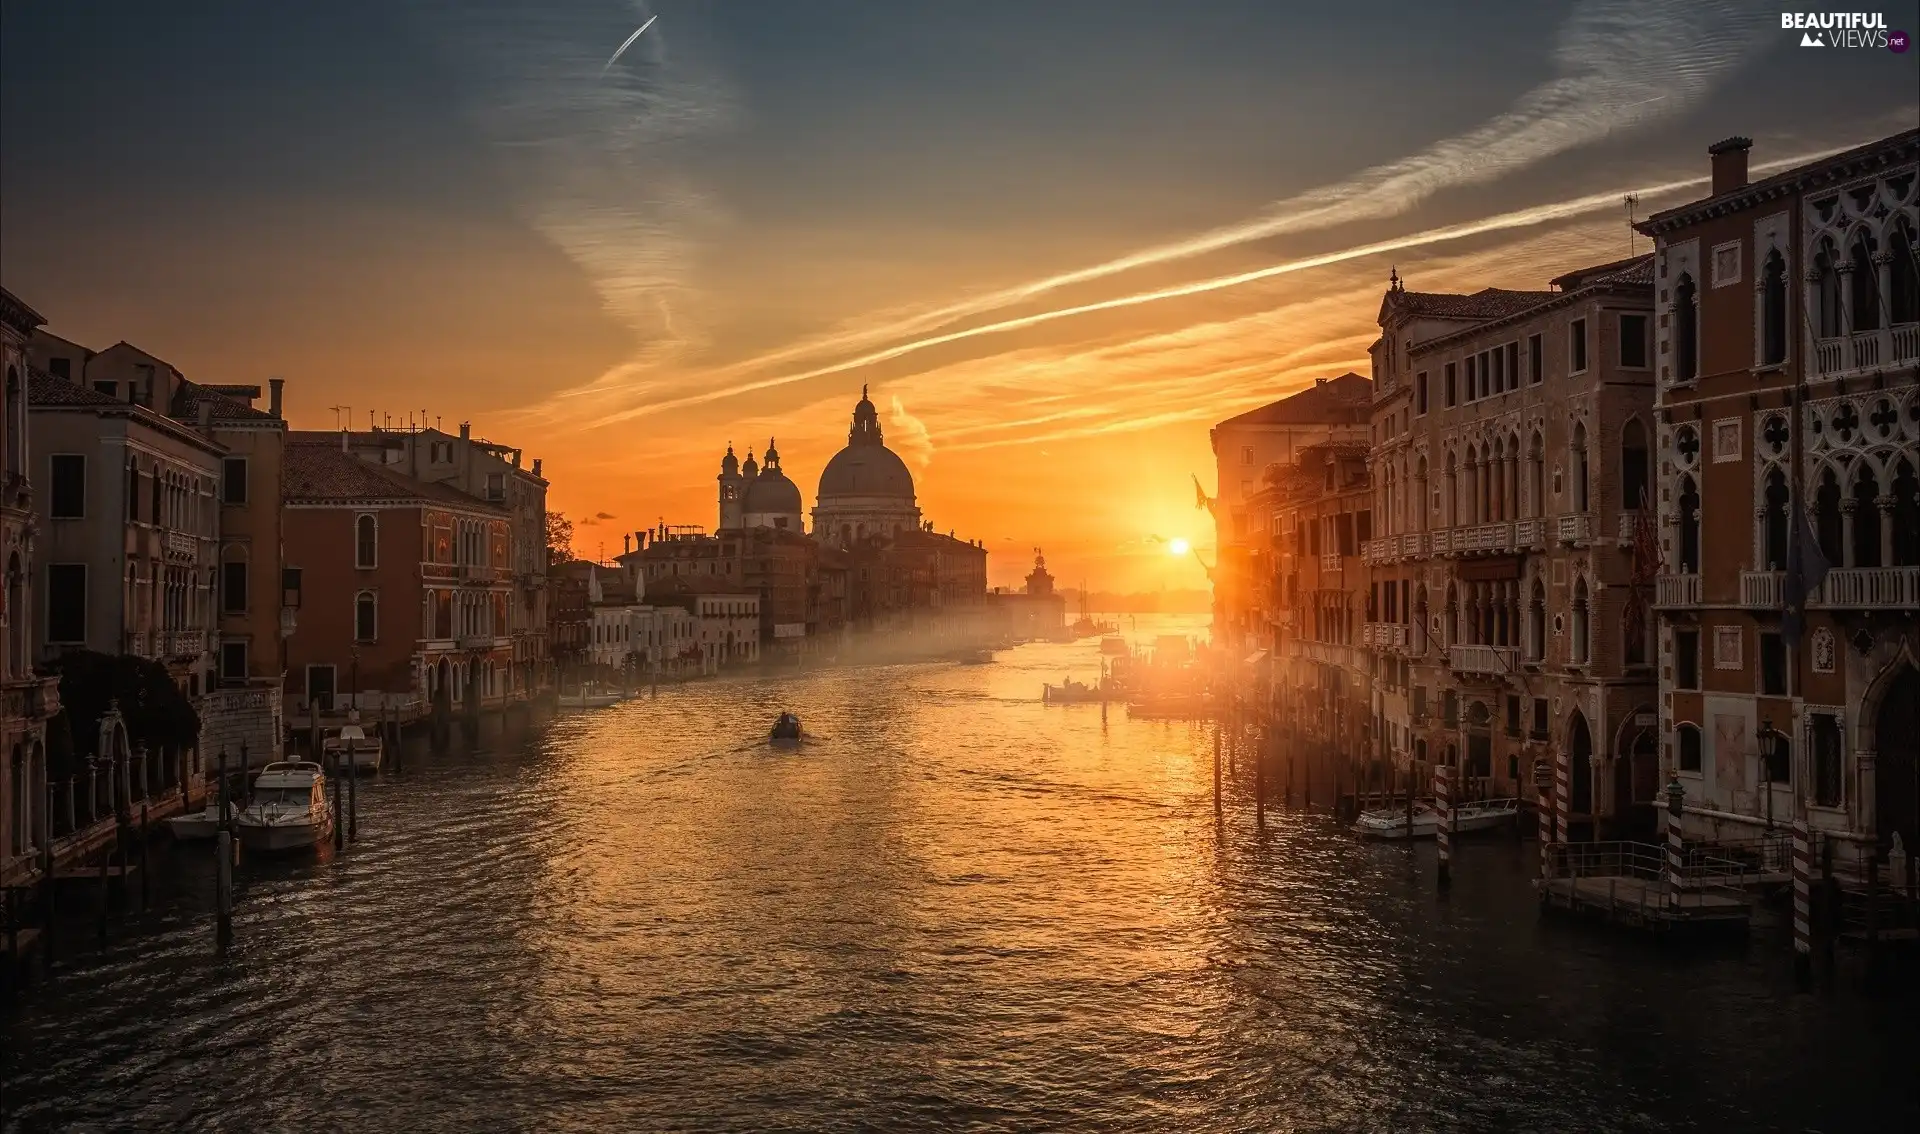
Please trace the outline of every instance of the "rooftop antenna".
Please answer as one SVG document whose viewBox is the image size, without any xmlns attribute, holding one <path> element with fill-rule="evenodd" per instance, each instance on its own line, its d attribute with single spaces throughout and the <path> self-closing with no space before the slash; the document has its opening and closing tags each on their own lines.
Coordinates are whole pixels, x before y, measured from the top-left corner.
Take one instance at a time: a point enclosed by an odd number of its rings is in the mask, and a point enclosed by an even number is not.
<svg viewBox="0 0 1920 1134">
<path fill-rule="evenodd" d="M 1629 258 L 1635 254 L 1635 218 L 1638 201 L 1637 195 L 1629 194 L 1624 197 L 1623 202 L 1627 212 L 1627 229 L 1629 248 Z"/>
<path fill-rule="evenodd" d="M 375 430 L 375 412 L 372 408 L 368 410 L 369 418 L 369 433 Z"/>
<path fill-rule="evenodd" d="M 337 431 L 343 428 L 342 423 L 342 413 L 346 415 L 346 425 L 350 428 L 351 420 L 351 406 L 334 405 L 336 406 L 329 407 L 336 413 L 336 420 L 335 427 Z"/>
</svg>

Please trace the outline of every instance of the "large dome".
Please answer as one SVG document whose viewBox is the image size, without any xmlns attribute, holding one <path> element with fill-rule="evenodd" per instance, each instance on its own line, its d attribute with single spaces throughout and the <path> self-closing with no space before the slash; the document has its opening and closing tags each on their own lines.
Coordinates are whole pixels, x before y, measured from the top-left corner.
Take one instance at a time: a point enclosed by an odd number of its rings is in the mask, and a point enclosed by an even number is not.
<svg viewBox="0 0 1920 1134">
<path fill-rule="evenodd" d="M 911 504 L 915 495 L 912 475 L 900 457 L 882 445 L 850 445 L 839 452 L 828 462 L 821 476 L 818 497 L 823 503 L 839 497 L 887 497 Z"/>
</svg>

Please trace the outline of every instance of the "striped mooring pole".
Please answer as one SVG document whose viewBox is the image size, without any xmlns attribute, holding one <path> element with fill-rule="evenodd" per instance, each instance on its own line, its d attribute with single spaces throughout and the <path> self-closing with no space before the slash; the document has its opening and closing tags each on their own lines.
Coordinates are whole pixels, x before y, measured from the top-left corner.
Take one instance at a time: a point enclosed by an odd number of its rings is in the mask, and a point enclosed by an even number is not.
<svg viewBox="0 0 1920 1134">
<path fill-rule="evenodd" d="M 1552 793 L 1554 774 L 1552 766 L 1545 759 L 1537 760 L 1534 771 L 1537 803 L 1538 837 L 1540 844 L 1540 877 L 1543 881 L 1552 877 L 1552 848 L 1554 840 L 1555 805 Z"/>
<path fill-rule="evenodd" d="M 1667 863 L 1668 903 L 1671 908 L 1678 909 L 1684 882 L 1684 847 L 1682 817 L 1683 813 L 1684 788 L 1675 776 L 1670 782 L 1666 790 L 1668 798 L 1667 845 Z"/>
<path fill-rule="evenodd" d="M 1435 794 L 1438 814 L 1436 828 L 1438 886 L 1443 891 L 1449 888 L 1451 879 L 1451 830 L 1453 811 L 1451 781 L 1453 768 L 1442 765 L 1435 768 Z"/>
<path fill-rule="evenodd" d="M 1805 817 L 1801 815 L 1792 825 L 1793 944 L 1796 976 L 1803 986 L 1809 981 L 1811 974 L 1810 888 L 1811 882 L 1811 842 L 1809 825 Z"/>
<path fill-rule="evenodd" d="M 1555 841 L 1563 844 L 1569 841 L 1568 805 L 1571 797 L 1570 791 L 1571 776 L 1569 751 L 1562 745 L 1555 754 L 1554 783 Z"/>
</svg>

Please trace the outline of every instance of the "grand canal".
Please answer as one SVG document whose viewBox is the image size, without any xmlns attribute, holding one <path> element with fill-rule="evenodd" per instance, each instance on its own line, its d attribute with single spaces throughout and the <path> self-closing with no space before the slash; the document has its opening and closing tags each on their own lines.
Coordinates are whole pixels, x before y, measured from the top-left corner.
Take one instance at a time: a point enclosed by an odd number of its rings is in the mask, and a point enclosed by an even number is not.
<svg viewBox="0 0 1920 1134">
<path fill-rule="evenodd" d="M 1539 918 L 1526 889 L 1533 848 L 1501 838 L 1464 847 L 1450 896 L 1435 894 L 1432 850 L 1356 844 L 1323 816 L 1271 812 L 1259 831 L 1241 781 L 1216 825 L 1207 729 L 1037 703 L 1041 681 L 1095 674 L 1093 645 L 1020 647 L 992 665 L 864 668 L 679 687 L 469 752 L 425 756 L 363 788 L 358 843 L 327 862 L 243 864 L 234 954 L 214 958 L 206 852 L 157 859 L 151 907 L 98 946 L 84 921 L 65 935 L 76 951 L 5 1020 L 7 1129 L 710 1130 L 1848 1130 L 1901 1128 L 1910 1113 L 1914 1008 L 1848 992 L 1796 995 L 1776 929 L 1760 927 L 1748 942 L 1686 953 Z M 792 706 L 822 738 L 795 754 L 761 744 L 767 721 Z"/>
</svg>

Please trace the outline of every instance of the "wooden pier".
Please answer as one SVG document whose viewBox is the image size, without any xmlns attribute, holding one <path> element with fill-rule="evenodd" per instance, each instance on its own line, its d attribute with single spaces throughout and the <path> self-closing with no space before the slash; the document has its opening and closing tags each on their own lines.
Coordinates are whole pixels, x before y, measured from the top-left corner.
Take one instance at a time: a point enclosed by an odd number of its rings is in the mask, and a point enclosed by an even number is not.
<svg viewBox="0 0 1920 1134">
<path fill-rule="evenodd" d="M 1689 853 L 1677 865 L 1658 845 L 1625 841 L 1553 844 L 1544 859 L 1550 873 L 1537 884 L 1543 908 L 1585 916 L 1625 927 L 1662 933 L 1685 927 L 1745 928 L 1751 919 L 1753 899 L 1748 889 L 1756 872 L 1748 864 L 1706 853 Z"/>
</svg>

